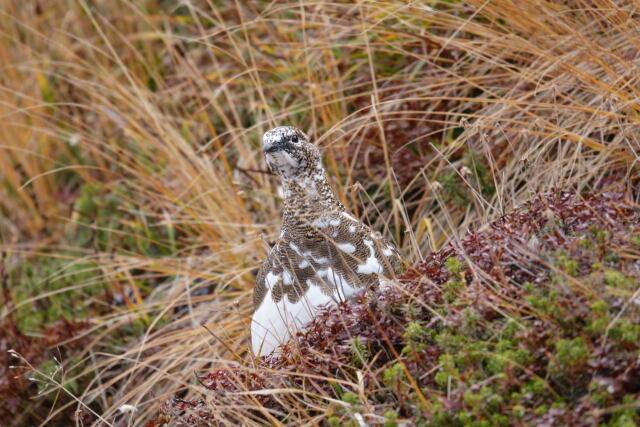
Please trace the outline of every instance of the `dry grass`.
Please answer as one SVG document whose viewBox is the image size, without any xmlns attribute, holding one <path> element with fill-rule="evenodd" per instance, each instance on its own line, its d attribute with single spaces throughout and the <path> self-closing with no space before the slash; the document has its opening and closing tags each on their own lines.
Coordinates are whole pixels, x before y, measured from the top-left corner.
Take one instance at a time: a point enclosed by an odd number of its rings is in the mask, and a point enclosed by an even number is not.
<svg viewBox="0 0 640 427">
<path fill-rule="evenodd" d="M 557 187 L 578 192 L 605 190 L 613 182 L 638 184 L 640 53 L 636 3 L 623 1 L 511 2 L 386 1 L 336 2 L 99 1 L 54 0 L 46 2 L 7 2 L 1 13 L 0 135 L 0 234 L 13 289 L 22 286 L 22 266 L 44 256 L 68 261 L 39 279 L 45 291 L 6 305 L 3 316 L 49 301 L 47 284 L 65 279 L 71 265 L 85 266 L 86 279 L 50 291 L 60 294 L 74 290 L 90 307 L 87 313 L 89 344 L 63 363 L 68 380 L 84 384 L 75 397 L 55 406 L 50 416 L 78 405 L 112 424 L 144 424 L 162 402 L 180 390 L 199 391 L 194 375 L 214 368 L 252 363 L 247 352 L 253 274 L 280 225 L 276 180 L 267 173 L 258 149 L 262 133 L 274 125 L 292 124 L 305 129 L 324 149 L 334 188 L 345 205 L 395 240 L 409 263 L 416 261 L 467 231 L 501 215 L 536 191 Z M 83 200 L 116 200 L 111 206 L 83 209 L 80 189 L 101 185 Z M 139 410 L 130 420 L 116 411 L 123 404 L 135 405 Z M 94 231 L 80 245 L 76 236 L 89 229 Z M 122 302 L 89 292 L 96 287 Z"/>
</svg>

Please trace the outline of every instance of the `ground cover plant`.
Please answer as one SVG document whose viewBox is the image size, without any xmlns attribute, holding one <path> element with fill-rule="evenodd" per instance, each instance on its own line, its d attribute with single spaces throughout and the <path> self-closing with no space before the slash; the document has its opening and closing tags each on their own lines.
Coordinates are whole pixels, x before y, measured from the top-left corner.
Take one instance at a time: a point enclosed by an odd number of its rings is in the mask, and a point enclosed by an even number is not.
<svg viewBox="0 0 640 427">
<path fill-rule="evenodd" d="M 329 425 L 343 425 L 416 423 L 428 425 L 510 425 L 515 424 L 588 426 L 604 422 L 613 425 L 636 425 L 640 387 L 640 306 L 639 273 L 640 206 L 626 202 L 620 193 L 582 199 L 558 192 L 539 196 L 481 231 L 469 234 L 460 241 L 435 252 L 400 279 L 401 287 L 367 295 L 363 292 L 357 301 L 326 309 L 306 332 L 277 355 L 266 356 L 256 367 L 223 369 L 198 378 L 208 392 L 190 400 L 173 399 L 152 425 L 206 425 L 216 422 L 243 423 L 268 419 L 261 409 L 285 422 L 303 423 L 320 413 Z M 238 412 L 239 406 L 253 410 Z"/>
<path fill-rule="evenodd" d="M 27 2 L 5 1 L 0 16 L 0 237 L 1 321 L 0 418 L 18 425 L 134 425 L 236 421 L 248 423 L 357 423 L 544 424 L 589 423 L 638 425 L 637 367 L 639 46 L 637 3 L 629 1 L 395 1 L 325 2 L 119 1 L 52 0 Z M 334 188 L 346 207 L 397 243 L 409 267 L 400 291 L 375 299 L 370 294 L 325 316 L 336 336 L 304 336 L 284 358 L 257 361 L 247 354 L 253 275 L 278 231 L 280 210 L 277 182 L 266 170 L 259 149 L 262 132 L 284 123 L 304 128 L 323 150 Z"/>
</svg>

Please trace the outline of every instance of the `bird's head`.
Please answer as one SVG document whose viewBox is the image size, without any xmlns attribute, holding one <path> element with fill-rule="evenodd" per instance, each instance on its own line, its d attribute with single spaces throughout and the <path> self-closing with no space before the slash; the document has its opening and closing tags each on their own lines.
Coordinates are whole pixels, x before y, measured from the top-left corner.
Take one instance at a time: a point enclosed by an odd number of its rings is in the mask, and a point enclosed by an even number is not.
<svg viewBox="0 0 640 427">
<path fill-rule="evenodd" d="M 309 172 L 320 165 L 320 152 L 308 139 L 306 135 L 300 130 L 294 127 L 288 126 L 281 126 L 270 130 L 265 133 L 263 137 L 263 151 L 268 165 L 272 172 L 287 180 L 295 179 L 306 176 Z"/>
</svg>

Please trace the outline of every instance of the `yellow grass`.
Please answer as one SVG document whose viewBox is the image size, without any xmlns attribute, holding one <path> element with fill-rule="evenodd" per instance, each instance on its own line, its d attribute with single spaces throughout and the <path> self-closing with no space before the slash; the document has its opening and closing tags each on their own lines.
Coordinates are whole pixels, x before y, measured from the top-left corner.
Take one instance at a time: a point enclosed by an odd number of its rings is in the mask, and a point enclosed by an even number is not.
<svg viewBox="0 0 640 427">
<path fill-rule="evenodd" d="M 195 393 L 202 390 L 193 375 L 237 363 L 253 366 L 247 351 L 254 273 L 279 228 L 281 206 L 275 179 L 267 173 L 259 148 L 262 133 L 275 125 L 301 126 L 323 148 L 334 188 L 347 207 L 395 240 L 410 264 L 470 229 L 502 215 L 534 192 L 555 187 L 578 191 L 591 189 L 604 174 L 615 172 L 629 182 L 637 177 L 639 115 L 640 39 L 632 2 L 596 0 L 591 2 L 451 1 L 272 2 L 52 0 L 45 2 L 6 1 L 0 13 L 0 235 L 2 251 L 9 251 L 12 265 L 30 262 L 35 254 L 65 258 L 68 230 L 81 223 L 73 204 L 82 184 L 99 183 L 126 201 L 126 222 L 105 230 L 117 235 L 128 235 L 168 248 L 168 254 L 154 257 L 137 247 L 85 248 L 72 257 L 95 264 L 94 280 L 74 284 L 76 290 L 106 282 L 116 294 L 131 289 L 125 304 L 88 317 L 90 344 L 64 365 L 85 388 L 75 397 L 115 426 L 128 418 L 117 411 L 122 404 L 136 405 L 138 412 L 127 422 L 143 426 L 161 403 L 183 388 Z M 424 160 L 409 182 L 399 183 L 392 127 L 401 126 L 410 134 L 405 150 L 418 150 Z M 464 175 L 462 153 L 474 150 L 486 163 L 496 193 L 484 196 L 473 175 Z M 436 184 L 447 170 L 463 176 L 470 204 L 453 204 Z M 383 152 L 382 164 L 366 163 L 369 150 Z M 141 335 L 121 332 L 137 321 L 145 326 Z M 152 226 L 175 238 L 160 239 L 148 232 Z M 52 412 L 79 404 L 72 398 Z M 212 292 L 195 296 L 192 291 L 208 286 Z M 93 221 L 81 227 L 104 227 Z M 48 297 L 43 294 L 21 304 Z"/>
</svg>

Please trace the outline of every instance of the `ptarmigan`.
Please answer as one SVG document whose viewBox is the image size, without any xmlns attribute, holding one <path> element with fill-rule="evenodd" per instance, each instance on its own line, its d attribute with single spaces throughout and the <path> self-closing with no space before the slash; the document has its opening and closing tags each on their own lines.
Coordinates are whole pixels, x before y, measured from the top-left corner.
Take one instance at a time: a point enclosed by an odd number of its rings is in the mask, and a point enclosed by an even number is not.
<svg viewBox="0 0 640 427">
<path fill-rule="evenodd" d="M 334 195 L 327 181 L 319 151 L 299 129 L 287 126 L 274 128 L 263 135 L 263 149 L 269 169 L 281 177 L 284 193 L 283 222 L 278 240 L 272 248 L 258 273 L 254 290 L 254 311 L 251 328 L 253 353 L 258 356 L 271 353 L 274 349 L 290 340 L 292 336 L 313 318 L 318 306 L 337 303 L 350 297 L 360 288 L 388 284 L 401 260 L 396 248 L 349 213 Z"/>
</svg>

